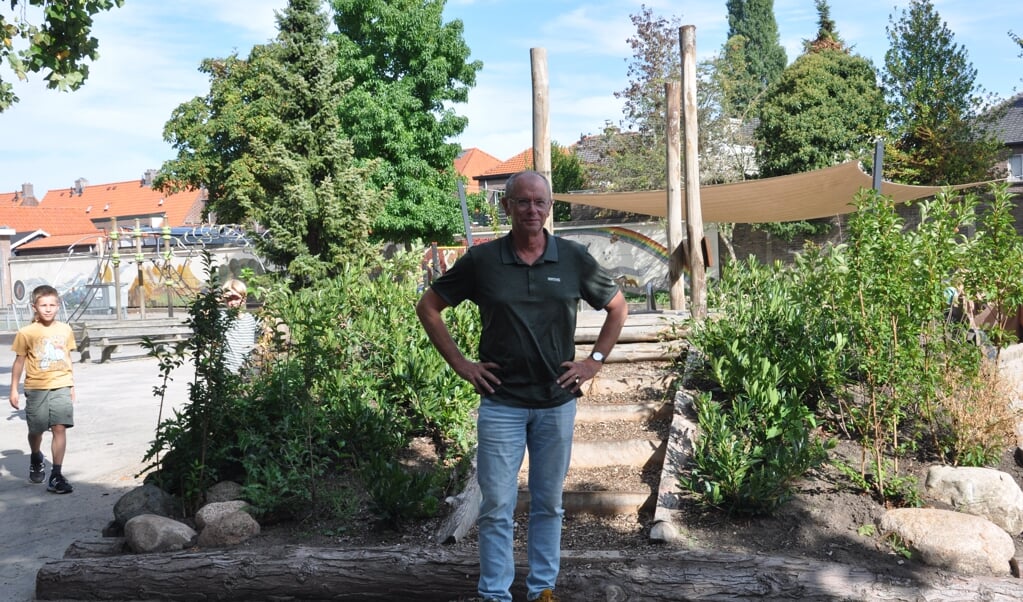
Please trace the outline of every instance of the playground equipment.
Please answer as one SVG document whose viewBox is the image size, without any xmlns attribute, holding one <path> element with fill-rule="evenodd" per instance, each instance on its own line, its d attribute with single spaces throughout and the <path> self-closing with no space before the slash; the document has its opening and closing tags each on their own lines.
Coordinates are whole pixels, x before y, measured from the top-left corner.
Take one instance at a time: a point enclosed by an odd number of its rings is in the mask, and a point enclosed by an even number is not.
<svg viewBox="0 0 1023 602">
<path fill-rule="evenodd" d="M 137 308 L 140 319 L 145 319 L 153 307 L 167 307 L 167 318 L 173 318 L 175 307 L 187 305 L 206 282 L 205 267 L 193 261 L 205 251 L 213 249 L 252 249 L 242 230 L 229 226 L 173 227 L 165 226 L 153 227 L 145 226 L 137 219 L 132 227 L 120 226 L 116 218 L 111 218 L 109 228 L 98 244 L 95 259 L 95 270 L 84 285 L 75 283 L 68 287 L 69 297 L 77 300 L 67 319 L 71 322 L 80 320 L 87 314 L 112 314 L 115 319 L 126 319 L 129 305 Z M 254 267 L 258 273 L 264 270 L 263 264 L 251 251 L 244 254 L 246 267 Z M 85 289 L 81 295 L 75 295 L 75 288 Z M 217 269 L 225 269 L 226 262 Z M 232 258 L 229 263 L 238 263 Z"/>
</svg>

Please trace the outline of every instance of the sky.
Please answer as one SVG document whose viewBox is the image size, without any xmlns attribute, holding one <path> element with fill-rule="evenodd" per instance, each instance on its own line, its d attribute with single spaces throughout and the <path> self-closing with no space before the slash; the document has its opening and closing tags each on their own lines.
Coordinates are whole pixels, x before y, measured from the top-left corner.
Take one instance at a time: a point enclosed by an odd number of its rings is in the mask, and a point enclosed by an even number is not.
<svg viewBox="0 0 1023 602">
<path fill-rule="evenodd" d="M 92 185 L 133 180 L 175 156 L 175 150 L 163 140 L 163 127 L 177 106 L 209 91 L 209 80 L 197 70 L 202 59 L 248 54 L 253 45 L 269 42 L 276 36 L 275 12 L 285 8 L 287 0 L 127 0 L 123 7 L 96 16 L 94 31 L 101 52 L 85 85 L 73 94 L 48 90 L 38 73 L 14 86 L 22 101 L 0 115 L 0 193 L 17 191 L 30 182 L 39 199 L 49 190 L 70 187 L 80 177 Z M 477 147 L 503 161 L 532 146 L 532 95 L 530 50 L 542 47 L 548 59 L 550 139 L 565 146 L 623 120 L 622 103 L 614 95 L 627 87 L 632 52 L 626 40 L 636 32 L 629 17 L 648 7 L 659 17 L 679 17 L 682 24 L 695 26 L 698 60 L 719 54 L 727 33 L 726 0 L 447 0 L 444 21 L 461 20 L 472 59 L 484 62 L 468 102 L 454 108 L 470 120 L 467 129 L 455 140 L 465 148 Z M 1005 99 L 1023 88 L 1023 58 L 1007 31 L 1023 35 L 1023 3 L 1019 0 L 933 0 L 934 5 L 977 71 L 977 84 Z M 886 28 L 909 4 L 908 0 L 830 0 L 831 16 L 842 39 L 858 53 L 882 67 L 888 44 Z M 815 0 L 775 0 L 774 9 L 781 40 L 790 62 L 801 52 L 802 41 L 817 34 Z M 0 71 L 9 82 L 12 73 L 4 66 Z"/>
</svg>

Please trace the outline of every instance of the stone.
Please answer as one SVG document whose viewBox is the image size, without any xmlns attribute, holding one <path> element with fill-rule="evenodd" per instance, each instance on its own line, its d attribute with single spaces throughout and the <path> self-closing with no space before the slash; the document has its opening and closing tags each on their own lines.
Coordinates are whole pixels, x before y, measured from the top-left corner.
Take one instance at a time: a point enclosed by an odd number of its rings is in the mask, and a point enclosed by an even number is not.
<svg viewBox="0 0 1023 602">
<path fill-rule="evenodd" d="M 209 523 L 216 522 L 226 515 L 248 508 L 249 504 L 242 500 L 235 500 L 233 501 L 228 501 L 209 503 L 200 508 L 195 517 L 196 528 L 201 532 Z"/>
<path fill-rule="evenodd" d="M 183 523 L 167 517 L 150 514 L 142 514 L 129 519 L 125 525 L 125 540 L 129 549 L 136 553 L 149 553 L 179 551 L 192 544 L 197 535 L 194 529 Z"/>
<path fill-rule="evenodd" d="M 232 481 L 222 481 L 213 485 L 206 491 L 205 500 L 206 504 L 239 500 L 243 499 L 242 492 L 242 486 L 236 482 Z"/>
<path fill-rule="evenodd" d="M 181 515 L 181 506 L 177 499 L 153 484 L 145 484 L 126 493 L 117 501 L 113 509 L 115 522 L 123 526 L 133 517 L 144 514 L 151 514 L 160 516 L 171 517 Z"/>
<path fill-rule="evenodd" d="M 237 545 L 260 533 L 260 525 L 252 516 L 243 510 L 239 510 L 219 517 L 214 521 L 209 521 L 199 534 L 198 545 L 203 548 L 216 547 L 223 547 Z"/>
<path fill-rule="evenodd" d="M 1002 529 L 987 519 L 974 515 L 954 511 L 924 508 L 898 508 L 885 513 L 879 526 L 883 534 L 895 533 L 915 558 L 925 564 L 950 570 L 968 576 L 978 576 L 989 575 L 1001 577 L 1010 575 L 1010 562 L 1016 553 L 1012 538 Z"/>
<path fill-rule="evenodd" d="M 1002 528 L 1011 536 L 1016 536 L 1023 532 L 1023 492 L 1011 475 L 995 469 L 978 467 L 933 466 L 928 470 L 925 482 L 925 494 L 930 498 L 950 505 L 957 511 L 983 517 Z"/>
</svg>

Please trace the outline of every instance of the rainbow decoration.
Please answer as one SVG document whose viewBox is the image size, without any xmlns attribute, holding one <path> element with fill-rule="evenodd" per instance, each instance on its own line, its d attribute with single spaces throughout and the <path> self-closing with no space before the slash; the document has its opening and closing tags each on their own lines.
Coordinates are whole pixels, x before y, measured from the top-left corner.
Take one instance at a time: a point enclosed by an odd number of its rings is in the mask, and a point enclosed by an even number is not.
<svg viewBox="0 0 1023 602">
<path fill-rule="evenodd" d="M 669 259 L 669 254 L 666 247 L 657 241 L 631 229 L 617 226 L 610 227 L 588 228 L 574 229 L 563 234 L 567 236 L 576 235 L 588 235 L 606 238 L 613 242 L 623 242 L 634 246 L 649 253 L 667 266 Z"/>
</svg>

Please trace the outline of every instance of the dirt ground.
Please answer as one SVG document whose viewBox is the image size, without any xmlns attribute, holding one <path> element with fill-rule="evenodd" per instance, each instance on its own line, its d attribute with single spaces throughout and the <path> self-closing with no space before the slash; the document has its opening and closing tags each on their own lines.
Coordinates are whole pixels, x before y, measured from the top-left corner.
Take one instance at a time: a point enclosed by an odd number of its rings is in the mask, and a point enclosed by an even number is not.
<svg viewBox="0 0 1023 602">
<path fill-rule="evenodd" d="M 566 515 L 562 547 L 567 550 L 610 550 L 634 552 L 637 556 L 665 550 L 665 546 L 804 558 L 866 568 L 882 575 L 923 568 L 893 550 L 877 527 L 885 508 L 869 495 L 854 489 L 837 469 L 826 465 L 798 483 L 794 497 L 771 517 L 733 517 L 701 509 L 693 498 L 686 499 L 674 518 L 682 528 L 683 540 L 672 544 L 652 544 L 649 539 L 651 513 L 608 516 Z M 323 520 L 267 526 L 260 537 L 246 545 L 253 546 L 275 544 L 322 545 L 353 547 L 384 545 L 439 545 L 434 538 L 442 517 L 410 525 L 400 532 L 374 530 L 366 516 L 356 522 L 342 525 Z M 642 384 L 591 396 L 586 403 L 624 403 L 661 402 L 667 399 L 672 375 L 669 364 L 608 364 L 600 376 L 610 382 Z M 627 480 L 656 489 L 658 471 L 623 473 L 620 467 L 587 470 L 585 479 L 591 488 L 615 489 Z M 832 457 L 844 457 L 851 466 L 859 466 L 860 446 L 846 440 L 831 451 Z M 1012 450 L 1007 450 L 998 468 L 1012 475 L 1019 482 L 1023 482 L 1023 470 L 1014 462 Z M 899 471 L 916 477 L 921 488 L 928 465 L 902 460 Z M 453 546 L 465 550 L 476 548 L 475 531 Z M 654 422 L 640 426 L 621 426 L 626 430 L 637 428 L 659 430 L 665 426 Z M 517 547 L 524 550 L 524 528 L 517 529 Z M 1023 555 L 1023 539 L 1016 537 L 1017 555 Z M 598 428 L 599 436 L 607 436 L 606 429 Z M 517 524 L 524 526 L 524 515 Z"/>
</svg>

